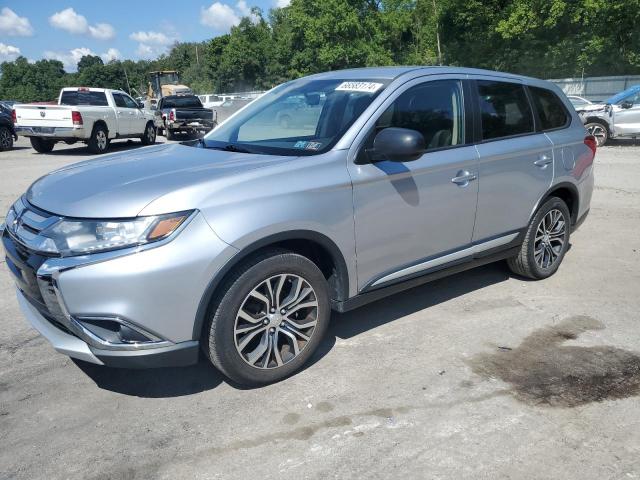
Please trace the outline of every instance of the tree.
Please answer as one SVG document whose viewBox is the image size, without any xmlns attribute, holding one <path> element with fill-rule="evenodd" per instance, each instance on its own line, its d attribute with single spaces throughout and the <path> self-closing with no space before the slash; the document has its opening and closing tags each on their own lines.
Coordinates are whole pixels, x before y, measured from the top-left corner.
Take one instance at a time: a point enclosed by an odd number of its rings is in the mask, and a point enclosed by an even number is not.
<svg viewBox="0 0 640 480">
<path fill-rule="evenodd" d="M 94 66 L 103 66 L 104 64 L 103 60 L 99 56 L 91 55 L 84 55 L 77 64 L 78 72 L 82 72 L 86 68 Z"/>
</svg>

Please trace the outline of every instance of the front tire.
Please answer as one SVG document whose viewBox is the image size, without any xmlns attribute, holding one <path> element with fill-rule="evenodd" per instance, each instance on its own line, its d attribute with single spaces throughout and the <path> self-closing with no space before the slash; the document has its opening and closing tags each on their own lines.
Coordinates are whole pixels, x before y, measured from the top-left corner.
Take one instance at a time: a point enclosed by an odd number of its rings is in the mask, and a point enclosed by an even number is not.
<svg viewBox="0 0 640 480">
<path fill-rule="evenodd" d="M 144 134 L 140 137 L 143 145 L 151 145 L 155 143 L 156 137 L 156 130 L 153 122 L 148 122 L 145 128 Z"/>
<path fill-rule="evenodd" d="M 54 147 L 55 143 L 53 141 L 37 137 L 30 137 L 30 142 L 33 148 L 39 153 L 48 153 L 52 151 Z"/>
<path fill-rule="evenodd" d="M 602 146 L 608 141 L 609 137 L 609 131 L 607 125 L 601 122 L 593 121 L 585 124 L 586 131 L 591 135 L 595 137 L 598 147 Z"/>
<path fill-rule="evenodd" d="M 571 223 L 571 214 L 566 204 L 562 199 L 555 197 L 550 197 L 538 210 L 531 220 L 526 232 L 519 254 L 507 260 L 508 265 L 512 272 L 525 277 L 537 280 L 547 278 L 554 274 L 559 267 L 569 246 Z"/>
<path fill-rule="evenodd" d="M 88 147 L 89 151 L 95 154 L 101 154 L 107 152 L 109 145 L 110 141 L 108 137 L 108 131 L 104 125 L 95 125 L 92 134 L 88 142 Z"/>
<path fill-rule="evenodd" d="M 304 256 L 278 249 L 269 251 L 242 264 L 232 273 L 211 305 L 209 322 L 203 334 L 203 349 L 215 367 L 236 383 L 248 386 L 263 385 L 284 379 L 302 367 L 315 351 L 324 335 L 330 319 L 330 305 L 326 280 L 317 266 Z"/>
</svg>

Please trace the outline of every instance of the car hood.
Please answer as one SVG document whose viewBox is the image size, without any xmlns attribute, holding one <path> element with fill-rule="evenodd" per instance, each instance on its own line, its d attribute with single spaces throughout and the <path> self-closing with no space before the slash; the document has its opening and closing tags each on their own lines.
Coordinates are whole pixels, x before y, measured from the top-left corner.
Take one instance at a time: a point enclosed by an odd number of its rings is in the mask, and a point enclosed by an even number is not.
<svg viewBox="0 0 640 480">
<path fill-rule="evenodd" d="M 178 211 L 198 207 L 198 201 L 205 195 L 210 195 L 219 185 L 229 181 L 231 177 L 272 165 L 290 161 L 292 157 L 237 153 L 172 144 L 148 147 L 132 152 L 124 152 L 74 164 L 52 172 L 34 182 L 27 192 L 27 200 L 38 208 L 62 216 L 86 218 L 119 218 L 136 216 L 155 200 L 169 194 L 180 199 L 170 211 Z"/>
</svg>

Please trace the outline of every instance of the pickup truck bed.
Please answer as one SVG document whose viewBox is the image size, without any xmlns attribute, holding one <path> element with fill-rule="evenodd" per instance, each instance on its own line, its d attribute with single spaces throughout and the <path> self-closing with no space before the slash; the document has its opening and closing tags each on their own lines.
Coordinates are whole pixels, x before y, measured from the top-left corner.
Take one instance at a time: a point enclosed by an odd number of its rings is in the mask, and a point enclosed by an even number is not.
<svg viewBox="0 0 640 480">
<path fill-rule="evenodd" d="M 215 127 L 217 123 L 215 119 L 214 110 L 203 107 L 198 97 L 194 95 L 176 95 L 164 97 L 158 102 L 158 106 L 156 112 L 156 126 L 166 131 L 167 139 L 173 139 L 177 133 L 185 133 L 190 134 L 205 133 Z"/>
</svg>

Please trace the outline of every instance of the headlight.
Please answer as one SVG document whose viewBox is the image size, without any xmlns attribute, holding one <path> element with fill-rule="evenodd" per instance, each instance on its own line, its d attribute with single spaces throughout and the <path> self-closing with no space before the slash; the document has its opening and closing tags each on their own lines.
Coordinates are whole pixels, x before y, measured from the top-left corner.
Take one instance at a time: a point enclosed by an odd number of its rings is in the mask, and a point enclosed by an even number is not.
<svg viewBox="0 0 640 480">
<path fill-rule="evenodd" d="M 53 253 L 58 253 L 64 256 L 79 255 L 147 244 L 167 238 L 190 216 L 192 212 L 181 212 L 165 215 L 140 217 L 123 220 L 69 220 L 63 219 L 40 233 L 43 238 L 40 250 Z"/>
</svg>

